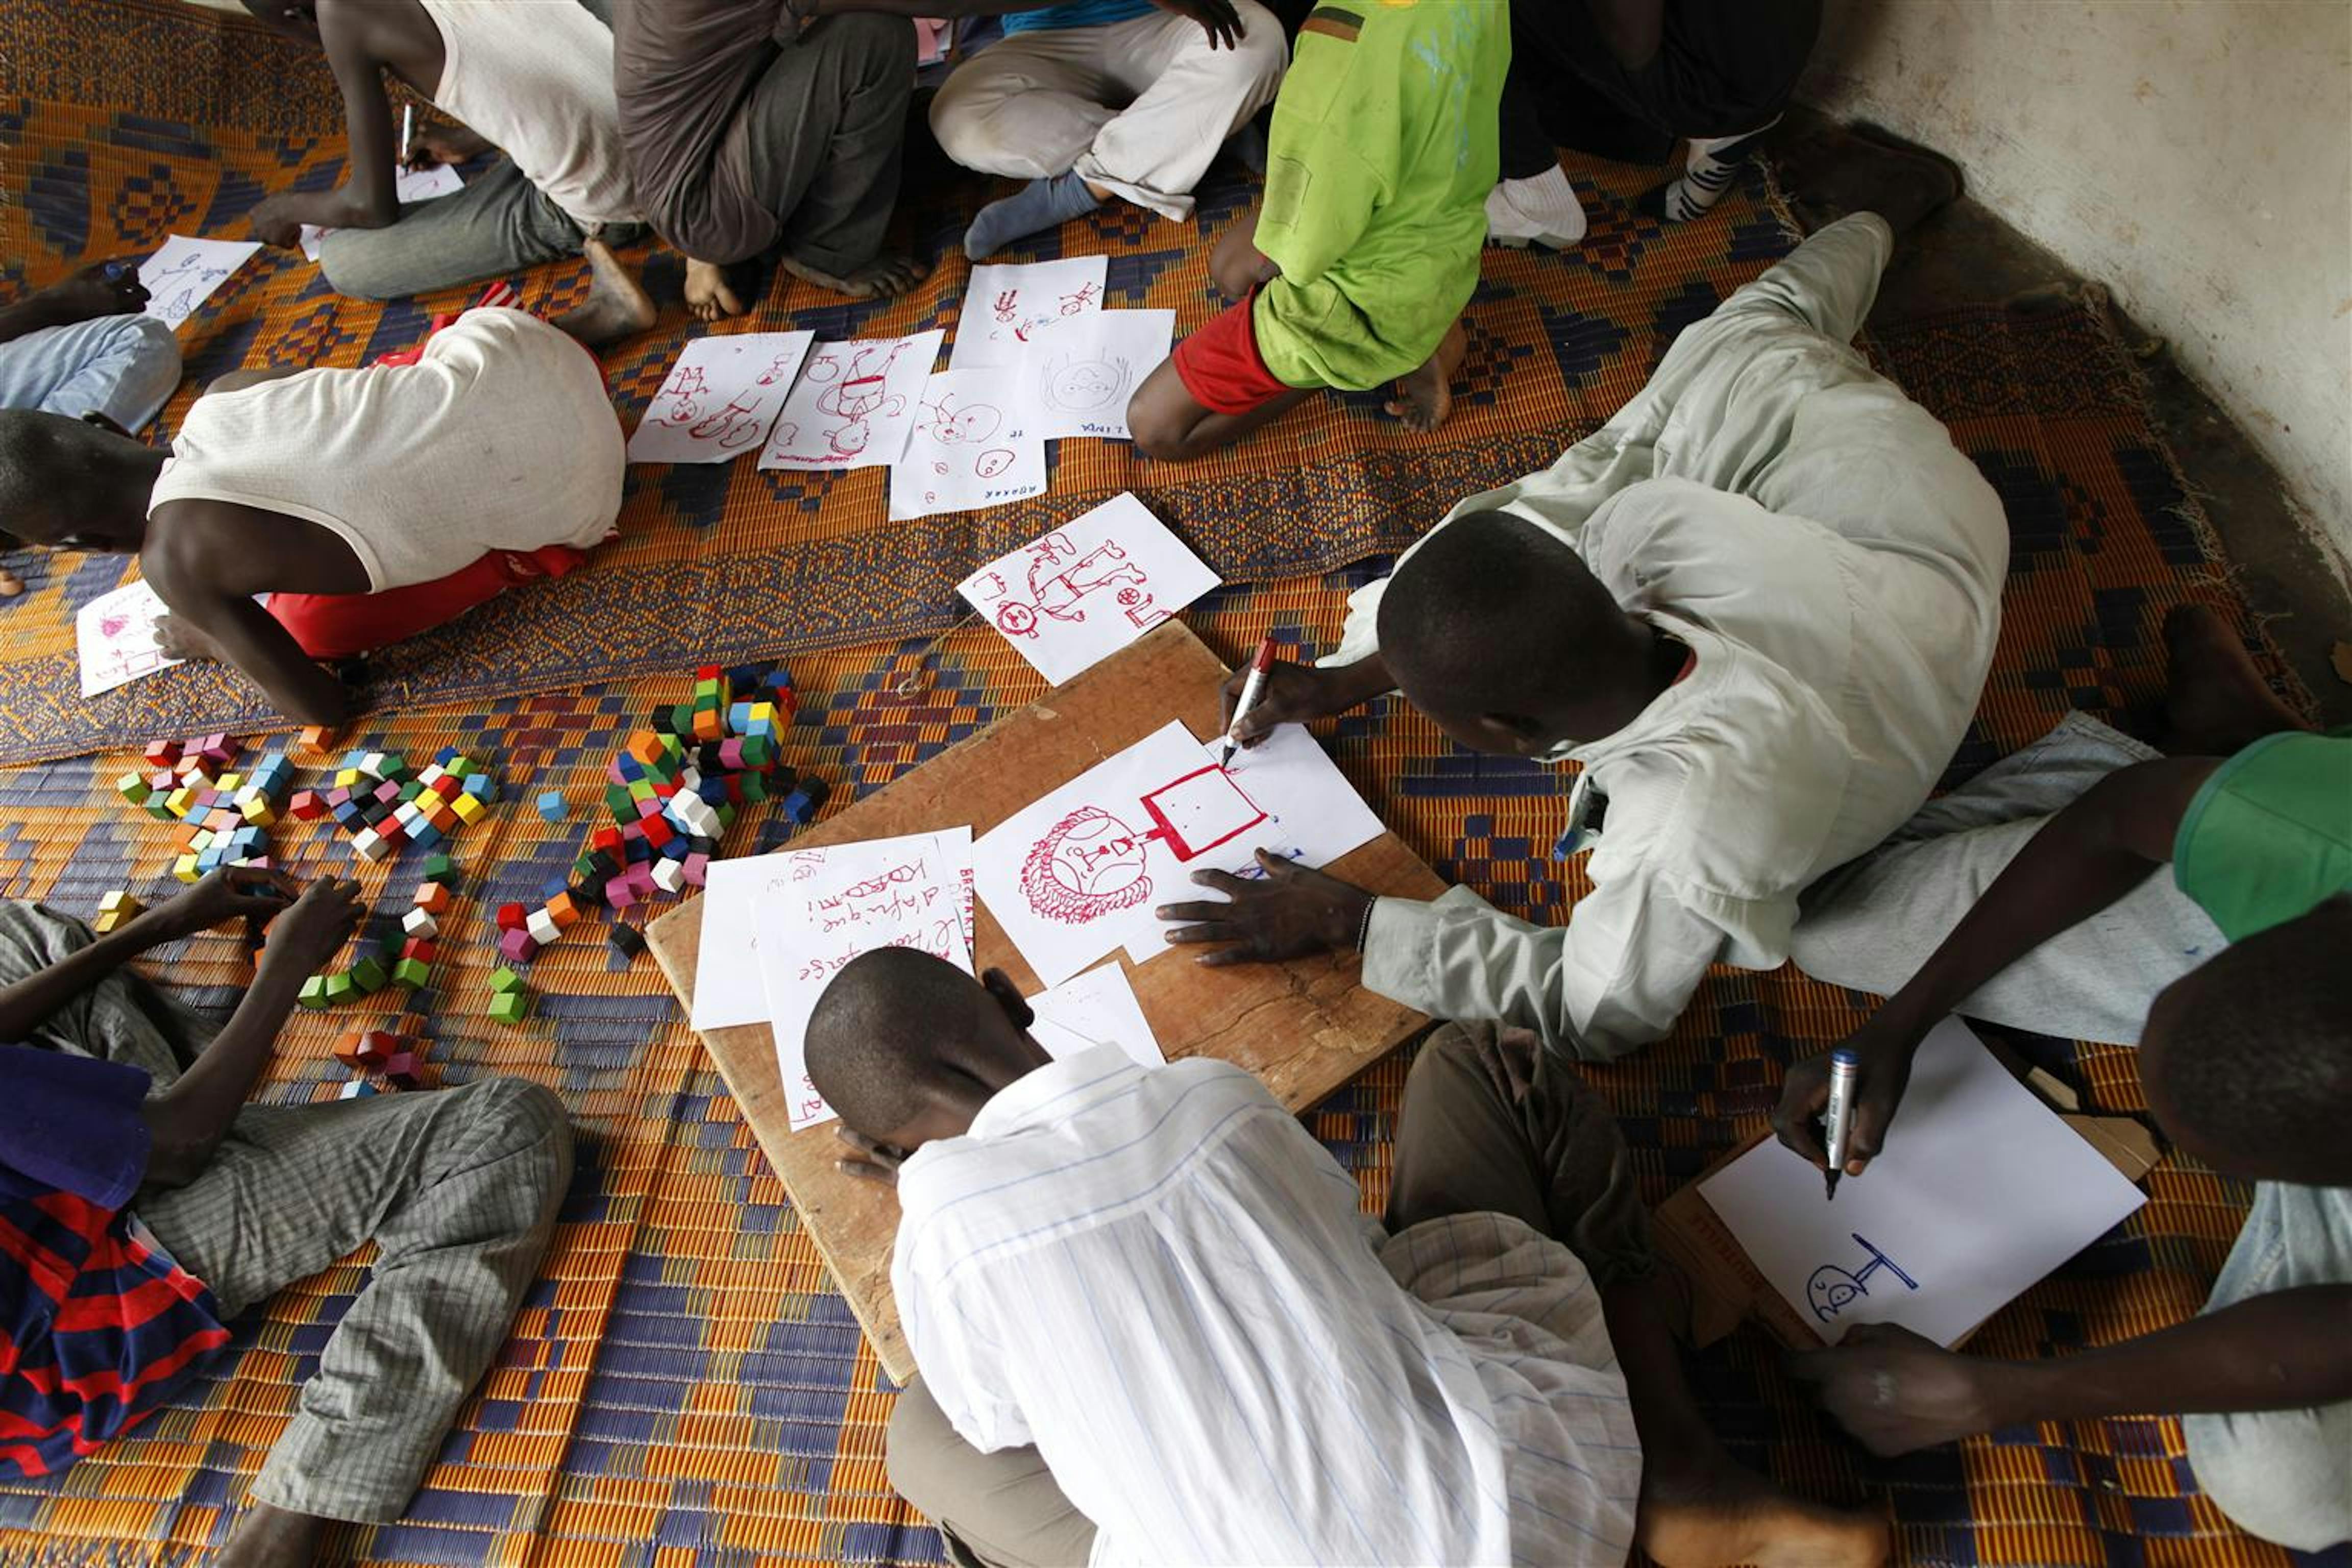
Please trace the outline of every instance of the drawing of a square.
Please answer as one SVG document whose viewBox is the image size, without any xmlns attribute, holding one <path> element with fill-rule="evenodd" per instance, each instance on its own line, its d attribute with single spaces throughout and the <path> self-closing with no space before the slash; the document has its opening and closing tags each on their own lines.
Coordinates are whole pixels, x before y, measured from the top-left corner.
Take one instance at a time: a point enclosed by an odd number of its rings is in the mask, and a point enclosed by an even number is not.
<svg viewBox="0 0 2352 1568">
<path fill-rule="evenodd" d="M 1234 838 L 1267 819 L 1267 814 L 1257 806 L 1222 768 L 1210 764 L 1146 795 L 1141 801 L 1161 838 L 1180 860 L 1190 860 Z"/>
</svg>

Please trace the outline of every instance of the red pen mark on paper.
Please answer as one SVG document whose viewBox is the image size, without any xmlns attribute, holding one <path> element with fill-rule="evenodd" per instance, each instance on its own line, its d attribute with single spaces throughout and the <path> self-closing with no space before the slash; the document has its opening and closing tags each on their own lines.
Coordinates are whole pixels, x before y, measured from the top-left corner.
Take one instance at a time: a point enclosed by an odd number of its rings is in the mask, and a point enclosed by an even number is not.
<svg viewBox="0 0 2352 1568">
<path fill-rule="evenodd" d="M 1212 763 L 1142 795 L 1141 804 L 1156 826 L 1146 837 L 1163 841 L 1179 860 L 1190 860 L 1236 837 L 1266 820 L 1269 815 L 1256 805 L 1223 768 Z"/>
<path fill-rule="evenodd" d="M 1043 919 L 1071 925 L 1084 924 L 1144 901 L 1152 889 L 1144 838 L 1099 806 L 1078 806 L 1047 830 L 1024 858 L 1020 886 L 1033 910 Z"/>
<path fill-rule="evenodd" d="M 1041 616 L 1066 623 L 1084 622 L 1087 616 L 1087 600 L 1106 588 L 1117 588 L 1112 599 L 1139 627 L 1147 627 L 1167 617 L 1154 604 L 1148 588 L 1149 579 L 1117 542 L 1108 541 L 1082 557 L 1059 531 L 1044 536 L 1030 551 L 1026 601 L 1008 598 L 992 611 L 996 626 L 1007 637 L 1031 637 L 1038 634 Z M 1001 576 L 992 573 L 998 597 L 1010 594 Z"/>
</svg>

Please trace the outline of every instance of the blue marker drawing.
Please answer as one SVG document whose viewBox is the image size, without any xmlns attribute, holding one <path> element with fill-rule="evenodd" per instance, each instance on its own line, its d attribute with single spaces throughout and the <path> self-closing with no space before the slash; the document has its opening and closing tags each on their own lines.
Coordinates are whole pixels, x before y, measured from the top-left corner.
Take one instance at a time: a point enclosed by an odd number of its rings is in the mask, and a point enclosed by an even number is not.
<svg viewBox="0 0 2352 1568">
<path fill-rule="evenodd" d="M 1917 1282 L 1873 1244 L 1856 1233 L 1849 1234 L 1869 1255 L 1870 1260 L 1853 1272 L 1829 1264 L 1818 1268 L 1808 1280 L 1807 1298 L 1818 1319 L 1828 1323 L 1854 1300 L 1869 1294 L 1864 1281 L 1883 1266 L 1912 1291 L 1918 1289 Z"/>
</svg>

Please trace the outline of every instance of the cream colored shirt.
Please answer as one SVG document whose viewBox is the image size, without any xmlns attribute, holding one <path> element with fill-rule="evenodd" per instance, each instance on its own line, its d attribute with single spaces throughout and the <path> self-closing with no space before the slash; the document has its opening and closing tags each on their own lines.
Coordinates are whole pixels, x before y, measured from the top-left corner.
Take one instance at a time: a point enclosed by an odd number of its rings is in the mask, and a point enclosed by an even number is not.
<svg viewBox="0 0 2352 1568">
<path fill-rule="evenodd" d="M 620 136 L 612 31 L 575 0 L 420 0 L 443 36 L 445 63 L 435 104 L 502 150 L 528 179 L 587 232 L 603 224 L 642 221 Z"/>
<path fill-rule="evenodd" d="M 1548 470 L 1461 502 L 1439 526 L 1473 510 L 1503 510 L 1558 534 L 1626 607 L 1689 644 L 1697 666 L 1621 731 L 1552 758 L 1582 763 L 1610 804 L 1589 868 L 1595 887 L 1560 928 L 1507 918 L 1462 887 L 1433 903 L 1381 899 L 1368 928 L 1364 984 L 1436 1017 L 1507 1019 L 1586 1057 L 1614 1057 L 1669 1032 L 1713 962 L 1765 969 L 1785 961 L 1800 891 L 1816 877 L 1877 844 L 1922 805 L 1972 720 L 1998 636 L 2009 532 L 1999 498 L 1936 421 L 1848 346 L 1867 311 L 1892 241 L 1881 221 L 1867 215 L 1832 226 L 1680 336 L 1643 393 Z M 1325 663 L 1349 663 L 1375 650 L 1381 581 L 1354 595 L 1342 644 Z"/>
<path fill-rule="evenodd" d="M 622 500 L 625 441 L 593 357 L 578 343 L 536 318 L 511 309 L 479 309 L 433 336 L 415 365 L 313 369 L 282 380 L 200 397 L 191 407 L 151 497 L 150 512 L 178 499 L 215 500 L 305 519 L 341 536 L 366 568 L 373 593 L 431 581 L 463 568 L 494 549 L 527 551 L 562 542 L 585 549 L 612 534 Z"/>
</svg>

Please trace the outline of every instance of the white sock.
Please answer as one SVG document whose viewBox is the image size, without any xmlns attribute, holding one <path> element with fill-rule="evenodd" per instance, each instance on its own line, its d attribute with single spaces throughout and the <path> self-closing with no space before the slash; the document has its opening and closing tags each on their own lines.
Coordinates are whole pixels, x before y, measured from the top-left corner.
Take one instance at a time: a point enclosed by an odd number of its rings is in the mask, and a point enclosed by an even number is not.
<svg viewBox="0 0 2352 1568">
<path fill-rule="evenodd" d="M 1688 221 L 1706 214 L 1729 187 L 1763 134 L 1779 122 L 1778 116 L 1758 130 L 1728 137 L 1691 139 L 1685 174 L 1669 186 L 1664 200 L 1665 216 L 1674 222 Z"/>
<path fill-rule="evenodd" d="M 1574 245 L 1585 236 L 1586 218 L 1565 171 L 1556 165 L 1540 175 L 1498 182 L 1486 200 L 1490 238 L 1506 241 L 1538 241 L 1559 248 Z"/>
</svg>

